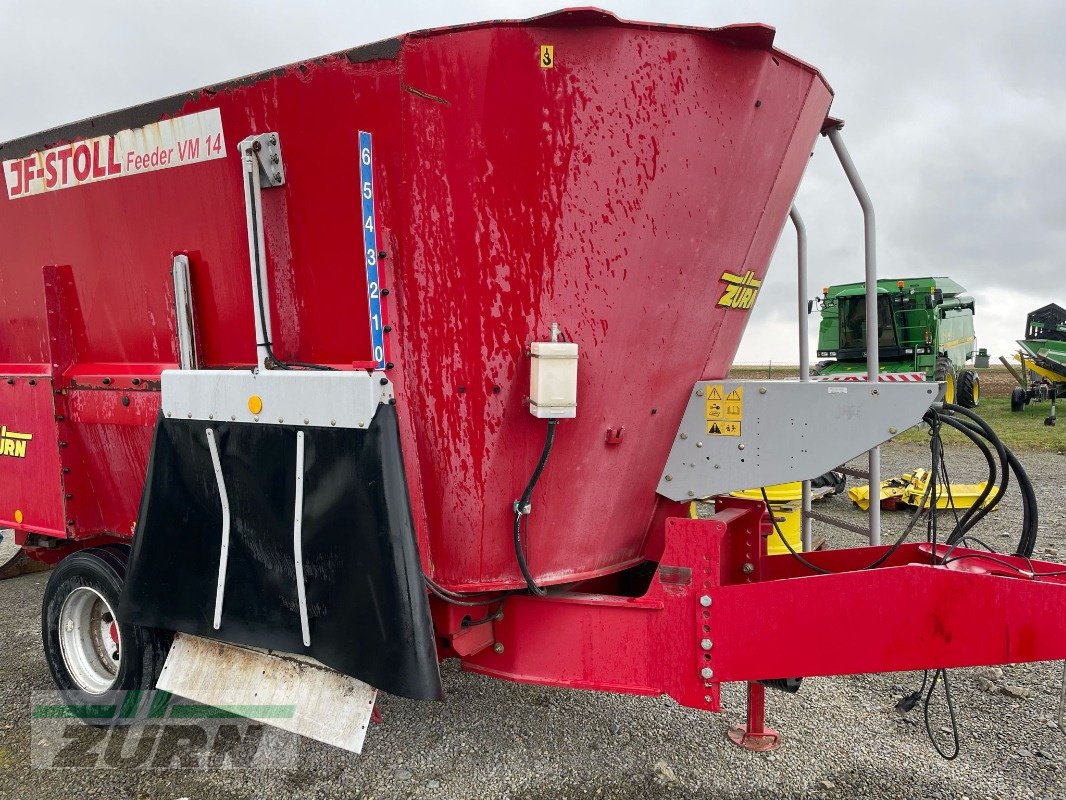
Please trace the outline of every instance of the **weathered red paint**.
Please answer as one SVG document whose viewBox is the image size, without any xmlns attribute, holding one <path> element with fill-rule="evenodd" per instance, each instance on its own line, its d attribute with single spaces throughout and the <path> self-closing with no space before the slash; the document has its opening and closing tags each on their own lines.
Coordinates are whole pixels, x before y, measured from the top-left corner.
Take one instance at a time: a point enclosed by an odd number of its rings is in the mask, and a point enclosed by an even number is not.
<svg viewBox="0 0 1066 800">
<path fill-rule="evenodd" d="M 353 367 L 371 359 L 359 217 L 357 130 L 373 132 L 385 312 L 411 489 L 427 571 L 455 590 L 520 585 L 511 542 L 511 509 L 530 473 L 546 429 L 525 410 L 529 342 L 546 338 L 553 320 L 581 349 L 578 418 L 563 423 L 529 520 L 529 560 L 539 581 L 558 583 L 618 570 L 639 561 L 657 504 L 654 488 L 692 382 L 725 374 L 748 313 L 718 305 L 723 271 L 763 274 L 832 95 L 817 71 L 771 48 L 772 31 L 759 25 L 713 31 L 624 23 L 600 12 L 574 11 L 522 23 L 486 24 L 405 36 L 385 57 L 335 55 L 186 97 L 170 115 L 220 108 L 229 157 L 1 202 L 0 374 L 43 368 L 55 384 L 56 439 L 67 443 L 59 458 L 67 472 L 45 467 L 37 492 L 0 493 L 0 520 L 21 502 L 27 522 L 73 537 L 132 533 L 156 393 L 154 380 L 178 358 L 168 269 L 173 252 L 189 254 L 202 362 L 211 368 L 251 364 L 255 357 L 238 141 L 254 132 L 277 131 L 283 140 L 287 185 L 263 194 L 276 350 L 281 357 Z M 555 46 L 555 67 L 541 67 L 539 45 Z M 626 438 L 608 447 L 607 428 L 626 428 Z M 99 147 L 100 164 L 115 157 Z"/>
</svg>

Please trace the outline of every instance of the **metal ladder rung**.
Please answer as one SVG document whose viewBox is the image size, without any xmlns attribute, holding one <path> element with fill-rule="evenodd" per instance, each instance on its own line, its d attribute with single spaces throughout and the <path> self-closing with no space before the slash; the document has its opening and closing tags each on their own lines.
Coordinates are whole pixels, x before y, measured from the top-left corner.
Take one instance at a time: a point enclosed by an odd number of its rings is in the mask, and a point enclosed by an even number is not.
<svg viewBox="0 0 1066 800">
<path fill-rule="evenodd" d="M 808 511 L 806 515 L 810 518 L 817 521 L 867 537 L 869 536 L 869 527 L 862 527 L 812 511 Z"/>
<path fill-rule="evenodd" d="M 849 476 L 868 480 L 870 476 L 868 471 L 856 468 L 841 466 L 834 469 L 833 471 L 842 473 L 843 474 Z"/>
</svg>

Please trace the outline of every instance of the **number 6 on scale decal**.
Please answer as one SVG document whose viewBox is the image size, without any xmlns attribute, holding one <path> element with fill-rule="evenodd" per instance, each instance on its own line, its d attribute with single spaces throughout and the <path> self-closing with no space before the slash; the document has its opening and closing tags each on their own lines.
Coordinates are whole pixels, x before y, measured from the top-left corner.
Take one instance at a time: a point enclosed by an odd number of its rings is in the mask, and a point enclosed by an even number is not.
<svg viewBox="0 0 1066 800">
<path fill-rule="evenodd" d="M 378 248 L 376 240 L 376 234 L 373 180 L 372 137 L 369 132 L 360 131 L 359 136 L 362 225 L 364 241 L 364 263 L 366 271 L 368 291 L 368 307 L 373 357 L 379 369 L 384 368 L 385 360 L 380 293 L 380 281 L 378 271 Z"/>
</svg>

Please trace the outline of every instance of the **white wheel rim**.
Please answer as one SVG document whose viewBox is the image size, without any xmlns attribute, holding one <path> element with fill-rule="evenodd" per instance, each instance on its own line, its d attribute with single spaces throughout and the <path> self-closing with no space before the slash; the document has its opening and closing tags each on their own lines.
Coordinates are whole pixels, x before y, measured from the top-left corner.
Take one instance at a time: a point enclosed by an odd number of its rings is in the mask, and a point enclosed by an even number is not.
<svg viewBox="0 0 1066 800">
<path fill-rule="evenodd" d="M 64 600 L 59 616 L 59 642 L 64 664 L 76 684 L 88 694 L 102 694 L 113 686 L 117 677 L 121 655 L 121 634 L 112 608 L 100 593 L 89 587 L 77 587 Z"/>
</svg>

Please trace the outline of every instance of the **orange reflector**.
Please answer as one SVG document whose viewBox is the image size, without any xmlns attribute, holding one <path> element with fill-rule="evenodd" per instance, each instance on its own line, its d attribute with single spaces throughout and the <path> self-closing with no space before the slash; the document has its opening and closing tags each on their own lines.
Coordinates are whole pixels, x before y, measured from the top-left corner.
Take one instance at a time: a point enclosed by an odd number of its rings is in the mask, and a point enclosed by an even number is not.
<svg viewBox="0 0 1066 800">
<path fill-rule="evenodd" d="M 14 513 L 14 521 L 18 524 L 22 524 L 24 517 L 23 513 L 20 509 L 16 509 Z"/>
<path fill-rule="evenodd" d="M 261 413 L 263 406 L 263 402 L 261 397 L 257 395 L 249 397 L 247 405 L 249 410 L 253 415 L 257 415 Z"/>
</svg>

